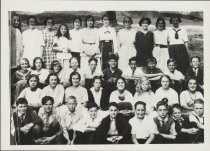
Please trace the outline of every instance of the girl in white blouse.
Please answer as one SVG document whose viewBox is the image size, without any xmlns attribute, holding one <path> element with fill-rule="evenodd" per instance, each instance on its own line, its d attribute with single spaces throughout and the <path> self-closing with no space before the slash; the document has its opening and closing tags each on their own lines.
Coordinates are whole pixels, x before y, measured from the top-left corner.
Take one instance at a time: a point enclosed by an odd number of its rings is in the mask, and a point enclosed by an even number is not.
<svg viewBox="0 0 210 151">
<path fill-rule="evenodd" d="M 134 98 L 135 102 L 140 101 L 144 102 L 145 104 L 146 102 L 147 110 L 147 114 L 148 114 L 154 110 L 155 105 L 154 98 L 154 94 L 151 89 L 151 85 L 149 79 L 145 77 L 141 77 L 138 82 L 137 86 L 136 87 L 136 92 L 134 96 Z"/>
<path fill-rule="evenodd" d="M 38 111 L 41 106 L 41 90 L 42 89 L 38 88 L 39 79 L 37 75 L 33 74 L 31 74 L 28 79 L 27 82 L 29 86 L 30 87 L 25 88 L 20 94 L 18 98 L 26 98 L 27 101 L 28 99 L 28 104 L 31 109 L 36 111 L 38 114 Z"/>
<path fill-rule="evenodd" d="M 93 16 L 91 15 L 87 15 L 85 19 L 85 27 L 87 28 L 82 29 L 82 35 L 81 52 L 81 68 L 82 70 L 88 68 L 88 60 L 92 57 L 94 57 L 98 59 L 98 62 L 100 63 L 100 56 L 99 45 L 99 34 L 98 29 L 94 28 L 95 20 Z M 98 65 L 100 68 L 100 64 Z"/>
<path fill-rule="evenodd" d="M 117 51 L 117 42 L 115 29 L 112 27 L 110 27 L 109 20 L 109 16 L 106 14 L 105 13 L 102 17 L 103 26 L 99 29 L 99 36 L 100 44 L 99 44 L 101 55 L 102 53 L 102 70 L 107 69 L 105 68 L 109 67 L 108 63 L 108 59 L 110 54 L 118 52 Z"/>
<path fill-rule="evenodd" d="M 163 77 L 162 75 L 160 79 L 161 85 L 161 87 L 156 90 L 155 95 L 155 102 L 156 100 L 155 107 L 157 103 L 157 102 L 161 101 L 163 98 L 167 98 L 168 100 L 168 102 L 167 102 L 169 106 L 172 106 L 174 104 L 179 103 L 178 96 L 178 94 L 174 89 L 170 88 L 170 84 L 171 80 L 169 76 L 167 75 L 163 75 Z"/>
<path fill-rule="evenodd" d="M 181 92 L 180 96 L 180 100 L 181 106 L 182 106 L 184 110 L 183 111 L 184 114 L 188 114 L 193 113 L 194 109 L 193 107 L 194 101 L 198 99 L 202 99 L 203 101 L 203 96 L 201 92 L 197 91 L 196 92 L 197 86 L 197 80 L 194 78 L 190 78 L 187 83 L 187 85 L 188 89 L 184 91 Z"/>
<path fill-rule="evenodd" d="M 31 67 L 32 71 L 31 69 L 31 74 L 34 74 L 38 76 L 39 78 L 39 82 L 40 82 L 39 86 L 41 89 L 45 87 L 46 85 L 45 80 L 46 82 L 47 77 L 49 74 L 49 70 L 44 68 L 46 67 L 45 66 L 43 61 L 42 58 L 38 57 L 34 58 L 33 62 L 33 66 Z"/>
<path fill-rule="evenodd" d="M 65 24 L 61 24 L 58 29 L 57 33 L 57 37 L 55 38 L 53 46 L 54 48 L 55 53 L 56 51 L 56 56 L 59 61 L 60 61 L 63 68 L 69 68 L 69 60 L 72 56 L 70 52 L 71 52 L 70 46 L 70 42 L 71 38 L 69 34 L 68 26 Z"/>
</svg>

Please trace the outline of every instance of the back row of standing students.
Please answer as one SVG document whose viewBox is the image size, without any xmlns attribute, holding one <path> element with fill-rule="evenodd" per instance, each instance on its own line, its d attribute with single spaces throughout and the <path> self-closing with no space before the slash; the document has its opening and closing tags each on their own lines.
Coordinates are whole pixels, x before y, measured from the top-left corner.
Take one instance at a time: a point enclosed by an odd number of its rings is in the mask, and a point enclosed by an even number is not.
<svg viewBox="0 0 210 151">
<path fill-rule="evenodd" d="M 128 66 L 127 63 L 130 58 L 136 56 L 137 58 L 137 66 L 141 67 L 146 65 L 146 60 L 154 56 L 157 60 L 157 67 L 164 71 L 167 69 L 167 60 L 170 58 L 175 58 L 177 65 L 177 70 L 181 71 L 184 75 L 189 66 L 188 43 L 188 39 L 186 31 L 178 26 L 181 21 L 180 16 L 171 16 L 170 23 L 174 26 L 167 29 L 165 28 L 166 24 L 164 18 L 158 18 L 156 22 L 156 28 L 153 32 L 148 29 L 148 27 L 151 23 L 150 18 L 144 17 L 138 22 L 141 28 L 138 32 L 131 26 L 133 22 L 131 17 L 126 16 L 123 20 L 124 29 L 119 30 L 116 37 L 116 32 L 114 28 L 109 25 L 109 18 L 107 14 L 102 16 L 103 27 L 96 29 L 95 26 L 95 20 L 93 16 L 89 15 L 85 17 L 85 28 L 81 29 L 82 21 L 80 17 L 76 16 L 73 20 L 73 29 L 70 31 L 65 23 L 60 25 L 56 34 L 53 29 L 54 25 L 54 19 L 50 17 L 44 21 L 45 29 L 41 31 L 35 28 L 37 22 L 36 17 L 30 16 L 28 20 L 29 29 L 25 30 L 21 35 L 19 28 L 20 20 L 19 16 L 14 15 L 12 19 L 13 26 L 12 29 L 16 35 L 12 44 L 12 57 L 17 59 L 11 59 L 12 67 L 16 66 L 21 56 L 29 59 L 30 65 L 35 57 L 42 57 L 46 63 L 46 67 L 49 69 L 53 60 L 59 60 L 64 68 L 69 68 L 69 59 L 73 56 L 79 59 L 81 70 L 88 68 L 88 61 L 92 56 L 98 59 L 99 68 L 103 70 L 108 67 L 108 56 L 113 53 L 117 54 L 119 58 L 118 66 L 122 71 Z"/>
</svg>

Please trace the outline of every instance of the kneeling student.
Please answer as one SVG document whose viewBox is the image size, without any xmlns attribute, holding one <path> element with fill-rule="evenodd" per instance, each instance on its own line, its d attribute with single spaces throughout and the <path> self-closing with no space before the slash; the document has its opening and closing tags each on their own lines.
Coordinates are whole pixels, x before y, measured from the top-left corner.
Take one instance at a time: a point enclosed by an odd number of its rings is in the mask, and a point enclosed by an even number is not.
<svg viewBox="0 0 210 151">
<path fill-rule="evenodd" d="M 145 116 L 146 110 L 146 104 L 144 102 L 140 101 L 139 101 L 135 103 L 135 114 L 136 114 L 129 122 L 132 128 L 131 132 L 132 136 L 132 142 L 135 144 L 151 144 L 155 137 L 155 134 L 158 134 L 157 126 L 155 124 L 153 120 Z"/>
<path fill-rule="evenodd" d="M 130 144 L 131 142 L 131 127 L 129 123 L 122 117 L 119 115 L 118 114 L 118 104 L 115 102 L 111 102 L 109 105 L 109 111 L 108 109 L 109 115 L 102 120 L 97 130 L 97 140 L 99 144 Z"/>
<path fill-rule="evenodd" d="M 168 100 L 167 98 L 163 98 L 162 100 L 157 103 L 156 107 L 158 115 L 159 116 L 154 117 L 154 119 L 153 119 L 157 126 L 159 133 L 156 137 L 154 141 L 155 144 L 167 144 L 174 143 L 174 141 L 176 138 L 177 133 L 175 129 L 175 123 L 173 119 L 168 116 L 168 103 L 167 105 Z"/>
</svg>

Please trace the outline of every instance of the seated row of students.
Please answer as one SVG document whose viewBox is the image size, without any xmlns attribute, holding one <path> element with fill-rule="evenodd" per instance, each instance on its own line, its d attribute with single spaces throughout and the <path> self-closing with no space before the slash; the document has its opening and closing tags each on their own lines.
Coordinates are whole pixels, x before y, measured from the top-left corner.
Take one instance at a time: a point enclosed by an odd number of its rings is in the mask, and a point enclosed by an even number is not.
<svg viewBox="0 0 210 151">
<path fill-rule="evenodd" d="M 124 117 L 119 114 L 119 105 L 115 102 L 109 103 L 107 114 L 101 114 L 102 111 L 99 108 L 96 103 L 92 102 L 87 105 L 88 113 L 83 114 L 76 109 L 77 105 L 77 99 L 73 96 L 68 97 L 65 102 L 66 111 L 59 115 L 53 107 L 54 100 L 51 96 L 42 97 L 42 106 L 39 111 L 38 115 L 34 112 L 28 109 L 28 101 L 24 98 L 19 98 L 16 103 L 17 105 L 17 111 L 13 113 L 13 117 L 16 140 L 17 144 L 132 144 L 130 143 L 139 144 L 148 144 L 153 143 L 157 144 L 161 143 L 198 143 L 203 142 L 204 128 L 204 102 L 200 99 L 194 101 L 194 112 L 188 116 L 183 116 L 181 106 L 177 103 L 170 108 L 172 115 L 168 115 L 169 108 L 166 97 L 156 104 L 157 116 L 151 117 L 146 115 L 146 104 L 140 100 L 135 103 L 135 116 L 128 121 Z"/>
<path fill-rule="evenodd" d="M 69 68 L 68 72 L 62 71 L 62 70 L 58 73 L 60 66 L 59 62 L 55 62 L 52 67 L 53 68 L 53 72 L 47 75 L 46 83 L 45 84 L 38 81 L 43 81 L 43 74 L 31 74 L 27 67 L 27 62 L 23 60 L 23 68 L 21 69 L 26 69 L 28 78 L 18 81 L 17 86 L 20 83 L 19 87 L 16 87 L 16 91 L 20 89 L 24 85 L 25 88 L 27 83 L 29 87 L 28 87 L 21 91 L 19 98 L 23 97 L 27 98 L 31 107 L 37 111 L 41 105 L 41 101 L 40 101 L 43 96 L 49 95 L 53 97 L 55 101 L 54 107 L 63 105 L 64 93 L 66 98 L 71 95 L 75 95 L 78 100 L 81 104 L 85 103 L 89 100 L 97 100 L 97 104 L 104 110 L 107 110 L 109 100 L 117 102 L 123 102 L 123 110 L 128 107 L 132 110 L 132 106 L 134 105 L 135 101 L 142 100 L 147 100 L 146 104 L 149 104 L 151 112 L 154 104 L 166 96 L 169 100 L 169 106 L 179 102 L 179 98 L 178 93 L 174 89 L 170 88 L 172 83 L 170 77 L 162 73 L 158 74 L 141 74 L 132 76 L 126 75 L 127 71 L 122 73 L 117 67 L 116 69 L 117 61 L 111 57 L 109 62 L 110 67 L 103 72 L 104 82 L 102 80 L 99 76 L 92 79 L 81 78 L 86 75 L 81 72 L 77 67 L 78 63 L 76 58 L 72 58 L 70 61 L 72 64 L 72 68 Z M 184 107 L 185 111 L 189 113 L 192 109 L 192 105 L 194 100 L 199 98 L 203 99 L 203 96 L 200 92 L 196 91 L 197 87 L 197 80 L 192 77 L 188 79 L 187 84 L 188 90 L 183 91 L 180 96 L 180 104 Z M 155 69 L 154 65 L 150 67 L 149 63 L 154 64 L 156 60 L 152 59 L 148 59 L 148 70 Z M 65 91 L 65 86 L 63 86 L 62 77 L 67 80 L 69 86 Z M 86 89 L 81 86 L 83 82 L 87 82 L 88 79 L 90 86 Z M 131 58 L 129 63 L 135 66 L 135 58 Z M 35 59 L 34 63 L 38 62 L 39 66 L 41 66 L 41 60 L 39 57 L 37 60 Z M 154 79 L 158 89 L 153 91 L 154 84 Z M 127 102 L 133 105 L 127 105 L 125 106 L 124 102 Z M 131 87 L 133 87 L 134 91 L 130 93 L 128 90 L 132 90 Z M 90 63 L 95 62 L 94 59 L 90 59 Z M 134 80 L 140 78 L 140 81 Z M 113 66 L 114 72 L 111 71 Z M 38 80 L 40 76 L 42 80 Z M 66 77 L 70 77 L 68 81 Z M 91 88 L 93 82 L 94 87 Z M 128 83 L 128 87 L 126 87 L 126 83 Z M 126 78 L 120 77 L 122 75 Z M 142 75 L 147 77 L 141 77 Z M 134 99 L 132 95 L 132 94 L 134 94 Z M 120 74 L 115 74 L 117 72 Z M 78 73 L 79 71 L 81 75 Z M 43 88 L 42 90 L 39 88 Z M 152 77 L 157 76 L 154 78 Z"/>
</svg>

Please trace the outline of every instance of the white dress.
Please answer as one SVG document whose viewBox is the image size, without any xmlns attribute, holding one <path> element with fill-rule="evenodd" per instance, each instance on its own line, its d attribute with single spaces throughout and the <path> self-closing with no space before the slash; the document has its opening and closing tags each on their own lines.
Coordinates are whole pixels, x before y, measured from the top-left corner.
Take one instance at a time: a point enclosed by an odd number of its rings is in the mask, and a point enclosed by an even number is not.
<svg viewBox="0 0 210 151">
<path fill-rule="evenodd" d="M 91 58 L 87 55 L 94 55 L 95 53 L 99 54 L 100 53 L 99 48 L 99 33 L 98 29 L 95 28 L 91 29 L 84 28 L 83 30 L 82 28 L 81 35 L 82 39 L 81 48 L 81 70 L 83 70 L 87 68 L 89 68 L 88 64 L 88 60 Z M 97 55 L 94 57 L 98 59 L 98 67 L 96 68 L 101 68 L 100 61 L 100 57 L 101 56 Z"/>
<path fill-rule="evenodd" d="M 167 60 L 169 59 L 169 55 L 168 48 L 160 48 L 160 46 L 155 46 L 153 50 L 153 56 L 156 58 L 157 62 L 157 67 L 161 69 L 164 73 L 167 69 Z M 163 45 L 167 46 L 167 44 L 168 32 L 166 30 L 160 31 L 161 30 L 156 30 L 152 33 L 154 33 L 154 43 L 158 45 Z"/>
<path fill-rule="evenodd" d="M 37 29 L 28 29 L 24 31 L 22 35 L 23 41 L 23 47 L 24 45 L 23 53 L 23 57 L 27 58 L 32 66 L 33 63 L 33 59 L 36 57 L 42 57 L 42 52 L 43 54 L 41 47 L 45 45 L 44 43 L 43 34 L 42 36 L 42 31 L 41 31 Z"/>
<path fill-rule="evenodd" d="M 136 56 L 136 50 L 134 45 L 136 33 L 136 30 L 132 29 L 128 30 L 124 29 L 122 29 L 118 32 L 117 37 L 118 47 L 118 51 L 117 51 L 119 56 L 118 65 L 119 69 L 124 70 L 128 65 L 129 59 L 132 57 Z"/>
<path fill-rule="evenodd" d="M 57 48 L 59 51 L 63 51 L 61 52 L 56 53 L 57 60 L 60 62 L 63 68 L 69 68 L 69 60 L 72 56 L 70 52 L 68 52 L 68 50 L 70 47 L 70 40 L 65 37 L 56 37 L 54 41 L 54 45 L 56 42 L 57 46 Z"/>
</svg>

